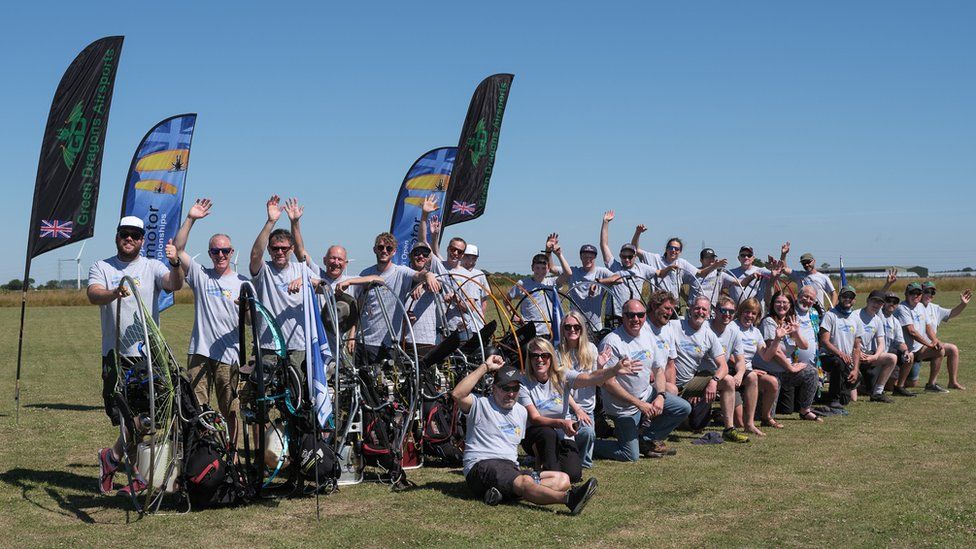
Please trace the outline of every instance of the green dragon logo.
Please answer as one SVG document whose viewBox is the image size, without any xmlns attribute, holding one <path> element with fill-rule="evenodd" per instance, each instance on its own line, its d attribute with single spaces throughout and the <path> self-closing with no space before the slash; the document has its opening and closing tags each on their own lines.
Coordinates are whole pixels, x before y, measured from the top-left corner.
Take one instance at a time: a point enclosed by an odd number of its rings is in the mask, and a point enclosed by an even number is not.
<svg viewBox="0 0 976 549">
<path fill-rule="evenodd" d="M 57 140 L 64 142 L 61 146 L 63 159 L 68 170 L 72 169 L 79 153 L 83 146 L 87 128 L 87 121 L 83 115 L 84 101 L 79 101 L 74 107 L 65 122 L 66 126 L 57 132 Z"/>
<path fill-rule="evenodd" d="M 471 147 L 470 154 L 470 158 L 473 166 L 477 167 L 481 158 L 487 151 L 487 133 L 485 129 L 485 121 L 482 117 L 476 126 L 473 136 L 466 141 L 466 145 Z"/>
</svg>

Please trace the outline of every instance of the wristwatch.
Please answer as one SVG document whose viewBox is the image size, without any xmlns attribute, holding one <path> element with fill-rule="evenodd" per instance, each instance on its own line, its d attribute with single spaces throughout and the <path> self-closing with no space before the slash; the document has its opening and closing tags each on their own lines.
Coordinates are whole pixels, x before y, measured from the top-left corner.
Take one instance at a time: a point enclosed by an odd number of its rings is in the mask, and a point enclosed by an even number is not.
<svg viewBox="0 0 976 549">
<path fill-rule="evenodd" d="M 178 256 L 177 259 L 175 263 L 174 264 L 171 260 L 169 263 L 171 267 L 176 268 L 174 267 L 179 267 L 181 264 L 181 260 Z"/>
<path fill-rule="evenodd" d="M 718 376 L 714 375 L 710 379 L 716 382 L 719 382 L 720 380 L 720 378 Z"/>
</svg>

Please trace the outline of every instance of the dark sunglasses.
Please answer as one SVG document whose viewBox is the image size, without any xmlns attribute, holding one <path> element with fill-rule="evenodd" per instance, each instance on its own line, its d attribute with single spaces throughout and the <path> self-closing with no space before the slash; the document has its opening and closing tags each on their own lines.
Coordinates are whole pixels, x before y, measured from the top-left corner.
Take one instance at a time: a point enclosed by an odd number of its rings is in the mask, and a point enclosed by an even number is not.
<svg viewBox="0 0 976 549">
<path fill-rule="evenodd" d="M 411 255 L 414 257 L 429 257 L 431 253 L 430 251 L 416 250 L 418 251 L 414 251 Z"/>
<path fill-rule="evenodd" d="M 565 331 L 569 331 L 578 332 L 582 330 L 582 326 L 578 324 L 563 324 L 563 328 Z"/>
<path fill-rule="evenodd" d="M 682 249 L 682 248 L 674 246 L 667 246 L 666 249 L 668 251 L 679 251 L 679 253 Z"/>
<path fill-rule="evenodd" d="M 465 250 L 465 249 L 462 248 L 450 247 L 448 251 L 453 252 L 459 254 L 463 254 Z"/>
<path fill-rule="evenodd" d="M 744 258 L 749 258 L 753 257 L 753 254 L 749 253 L 741 253 L 740 252 L 739 257 Z"/>
<path fill-rule="evenodd" d="M 925 290 L 923 293 L 927 295 L 936 295 L 936 290 Z"/>
<path fill-rule="evenodd" d="M 731 316 L 735 314 L 735 309 L 732 309 L 720 308 L 719 311 L 720 314 L 727 315 Z"/>
<path fill-rule="evenodd" d="M 395 250 L 395 246 L 391 245 L 375 245 L 374 250 L 378 252 L 382 251 L 386 251 L 388 253 L 392 252 Z"/>
<path fill-rule="evenodd" d="M 803 260 L 802 262 L 801 260 L 801 265 L 809 265 L 814 263 L 814 261 L 812 260 Z"/>
<path fill-rule="evenodd" d="M 520 388 L 520 383 L 515 383 L 507 386 L 499 386 L 499 389 L 506 393 L 515 393 L 519 392 Z"/>
<path fill-rule="evenodd" d="M 885 300 L 885 302 L 886 304 L 897 305 L 900 303 L 900 300 L 896 299 L 887 299 L 889 300 Z"/>
<path fill-rule="evenodd" d="M 907 293 L 907 295 L 913 296 L 917 296 L 922 295 L 923 292 L 920 290 L 912 290 Z"/>
<path fill-rule="evenodd" d="M 622 254 L 621 253 L 620 258 L 624 260 L 629 260 L 634 258 L 636 256 L 633 254 Z"/>
<path fill-rule="evenodd" d="M 209 254 L 214 256 L 223 255 L 228 256 L 232 253 L 233 249 L 228 247 L 226 248 L 209 248 Z"/>
<path fill-rule="evenodd" d="M 137 241 L 144 239 L 144 233 L 134 230 L 121 230 L 117 232 L 117 234 L 119 239 L 123 239 L 130 238 Z"/>
<path fill-rule="evenodd" d="M 541 359 L 547 361 L 551 360 L 552 356 L 549 352 L 528 352 L 528 356 L 530 360 Z"/>
<path fill-rule="evenodd" d="M 273 252 L 286 252 L 292 248 L 291 244 L 286 246 L 270 246 L 269 249 Z"/>
<path fill-rule="evenodd" d="M 633 318 L 644 318 L 646 314 L 646 312 L 623 312 L 623 316 L 628 319 Z"/>
</svg>

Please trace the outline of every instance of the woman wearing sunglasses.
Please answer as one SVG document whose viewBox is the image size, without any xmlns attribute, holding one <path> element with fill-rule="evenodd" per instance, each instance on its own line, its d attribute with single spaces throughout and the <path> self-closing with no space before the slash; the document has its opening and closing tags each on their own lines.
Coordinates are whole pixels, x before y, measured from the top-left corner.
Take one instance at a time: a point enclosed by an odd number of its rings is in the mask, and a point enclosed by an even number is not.
<svg viewBox="0 0 976 549">
<path fill-rule="evenodd" d="M 542 471 L 561 471 L 566 473 L 574 484 L 582 478 L 582 461 L 574 438 L 578 433 L 581 422 L 572 418 L 570 412 L 573 401 L 571 394 L 574 389 L 596 386 L 619 374 L 629 375 L 638 372 L 640 367 L 634 367 L 630 360 L 622 360 L 612 367 L 586 371 L 580 371 L 560 366 L 560 358 L 552 344 L 546 339 L 537 336 L 527 344 L 526 372 L 523 376 L 518 402 L 526 408 L 528 413 L 528 425 L 522 444 L 526 453 L 536 457 L 535 468 Z M 609 354 L 598 358 L 605 364 Z"/>
<path fill-rule="evenodd" d="M 735 323 L 741 335 L 744 364 L 743 387 L 751 378 L 755 380 L 756 391 L 742 390 L 743 406 L 736 408 L 735 424 L 742 426 L 743 430 L 761 436 L 766 436 L 755 424 L 756 409 L 761 398 L 761 409 L 760 416 L 763 424 L 775 427 L 779 425 L 773 417 L 772 412 L 779 386 L 778 378 L 762 370 L 753 368 L 753 360 L 758 354 L 762 360 L 771 360 L 776 350 L 771 346 L 767 346 L 755 322 L 759 318 L 761 307 L 757 299 L 751 298 L 745 300 L 739 305 Z M 776 332 L 781 340 L 787 333 L 787 327 L 780 327 Z"/>
<path fill-rule="evenodd" d="M 799 330 L 795 315 L 795 302 L 791 297 L 781 292 L 775 292 L 772 297 L 769 315 L 764 318 L 759 328 L 766 345 L 773 348 L 771 359 L 767 361 L 762 354 L 756 366 L 777 378 L 781 387 L 777 405 L 780 411 L 786 413 L 798 412 L 800 419 L 819 422 L 823 422 L 811 409 L 819 384 L 819 377 L 816 369 L 811 365 L 798 360 L 796 354 L 797 349 L 803 350 L 815 342 L 806 341 Z M 778 428 L 782 426 L 771 417 L 761 424 Z"/>
<path fill-rule="evenodd" d="M 676 299 L 680 299 L 680 291 L 683 284 L 688 284 L 689 290 L 686 303 L 690 304 L 693 298 L 702 293 L 698 277 L 705 277 L 719 266 L 717 265 L 699 269 L 680 256 L 683 250 L 683 243 L 679 237 L 672 237 L 667 241 L 663 255 L 649 252 L 640 248 L 639 243 L 640 235 L 646 231 L 646 226 L 642 224 L 636 227 L 631 243 L 637 248 L 639 257 L 642 262 L 657 270 L 657 276 L 660 283 L 660 288 L 668 291 Z"/>
<path fill-rule="evenodd" d="M 606 360 L 600 361 L 597 348 L 589 339 L 583 316 L 579 311 L 573 310 L 566 314 L 560 327 L 561 333 L 559 348 L 559 363 L 577 372 L 584 373 L 591 372 L 605 364 Z M 584 468 L 591 468 L 594 442 L 596 437 L 594 427 L 594 415 L 596 403 L 596 386 L 578 386 L 572 390 L 572 409 L 579 425 L 575 439 Z"/>
</svg>

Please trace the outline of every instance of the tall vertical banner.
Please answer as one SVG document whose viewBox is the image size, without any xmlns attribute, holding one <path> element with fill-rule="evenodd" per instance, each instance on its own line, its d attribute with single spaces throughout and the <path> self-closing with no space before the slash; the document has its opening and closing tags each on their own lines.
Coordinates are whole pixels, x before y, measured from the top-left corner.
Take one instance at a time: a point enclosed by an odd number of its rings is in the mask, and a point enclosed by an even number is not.
<svg viewBox="0 0 976 549">
<path fill-rule="evenodd" d="M 87 46 L 72 62 L 64 73 L 56 90 L 43 135 L 30 220 L 26 255 L 15 394 L 16 408 L 19 416 L 19 398 L 24 319 L 31 260 L 38 255 L 93 236 L 103 151 L 114 85 L 124 37 L 113 36 L 100 39 Z"/>
<path fill-rule="evenodd" d="M 390 231 L 396 239 L 398 247 L 393 260 L 397 265 L 409 265 L 410 260 L 409 253 L 418 238 L 419 221 L 422 214 L 422 204 L 427 196 L 434 194 L 443 212 L 444 196 L 449 186 L 457 152 L 456 147 L 441 147 L 427 152 L 415 161 L 406 174 L 395 202 Z M 431 220 L 438 220 L 436 213 L 431 216 Z"/>
<path fill-rule="evenodd" d="M 483 214 L 486 206 L 489 185 L 497 150 L 502 120 L 514 74 L 495 74 L 482 81 L 473 94 L 461 133 L 451 184 L 446 196 L 443 211 L 443 227 L 475 219 Z"/>
<path fill-rule="evenodd" d="M 164 261 L 166 242 L 175 236 L 181 224 L 183 199 L 192 138 L 197 114 L 191 113 L 173 116 L 160 122 L 149 131 L 136 149 L 130 166 L 124 191 L 121 216 L 137 216 L 143 220 L 146 230 L 141 255 Z M 172 294 L 164 291 L 159 295 L 159 309 L 164 310 L 174 303 Z"/>
</svg>

